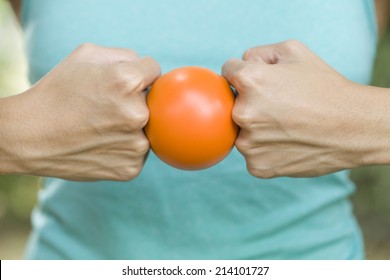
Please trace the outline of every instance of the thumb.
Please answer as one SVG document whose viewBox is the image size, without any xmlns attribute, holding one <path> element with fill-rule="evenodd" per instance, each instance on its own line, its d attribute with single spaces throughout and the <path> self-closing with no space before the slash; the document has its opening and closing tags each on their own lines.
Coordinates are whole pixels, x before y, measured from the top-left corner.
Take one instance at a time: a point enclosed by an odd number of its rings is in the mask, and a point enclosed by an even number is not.
<svg viewBox="0 0 390 280">
<path fill-rule="evenodd" d="M 298 60 L 303 57 L 302 55 L 308 51 L 307 47 L 299 41 L 293 40 L 289 40 L 287 41 L 275 44 L 254 47 L 249 49 L 244 53 L 243 58 L 244 61 L 254 61 L 263 62 L 269 64 L 287 63 Z"/>
</svg>

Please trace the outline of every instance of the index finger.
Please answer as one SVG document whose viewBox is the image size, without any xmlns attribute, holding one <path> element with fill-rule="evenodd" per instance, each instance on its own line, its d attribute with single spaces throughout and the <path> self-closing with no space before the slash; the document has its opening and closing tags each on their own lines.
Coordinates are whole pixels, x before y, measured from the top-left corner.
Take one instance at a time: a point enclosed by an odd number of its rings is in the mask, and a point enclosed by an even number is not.
<svg viewBox="0 0 390 280">
<path fill-rule="evenodd" d="M 222 75 L 234 88 L 238 90 L 239 93 L 246 89 L 252 85 L 251 78 L 254 73 L 253 65 L 251 63 L 234 58 L 229 60 L 223 65 L 222 70 Z"/>
<path fill-rule="evenodd" d="M 236 58 L 232 58 L 225 62 L 223 66 L 222 67 L 222 76 L 232 85 L 237 88 L 237 83 L 239 83 L 237 75 L 237 73 L 240 73 L 244 67 L 245 66 L 245 62 L 241 60 Z"/>
<path fill-rule="evenodd" d="M 269 64 L 286 63 L 297 60 L 297 59 L 301 58 L 303 54 L 307 55 L 309 53 L 307 47 L 302 43 L 298 41 L 294 40 L 289 40 L 279 43 L 255 47 L 249 49 L 245 52 L 243 56 L 243 60 L 246 61 L 252 60 L 262 62 Z"/>
<path fill-rule="evenodd" d="M 129 62 L 122 62 L 128 65 L 130 69 L 127 70 L 132 74 L 130 78 L 132 83 L 142 91 L 146 89 L 151 86 L 154 81 L 161 75 L 161 69 L 159 64 L 153 58 L 149 57 L 142 57 L 142 58 Z"/>
</svg>

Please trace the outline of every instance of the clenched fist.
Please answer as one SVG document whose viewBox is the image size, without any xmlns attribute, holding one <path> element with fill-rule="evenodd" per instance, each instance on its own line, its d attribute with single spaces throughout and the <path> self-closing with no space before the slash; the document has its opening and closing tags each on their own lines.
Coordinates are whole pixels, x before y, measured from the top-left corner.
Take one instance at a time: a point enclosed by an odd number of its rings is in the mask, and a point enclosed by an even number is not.
<svg viewBox="0 0 390 280">
<path fill-rule="evenodd" d="M 289 41 L 281 43 L 249 49 L 243 56 L 243 60 L 233 59 L 225 63 L 221 73 L 239 92 L 233 109 L 232 118 L 241 129 L 235 145 L 245 158 L 249 172 L 256 177 L 269 178 L 278 176 L 307 177 L 317 176 L 344 169 L 371 164 L 381 164 L 390 162 L 389 151 L 389 107 L 389 97 L 387 90 L 360 85 L 349 81 L 323 61 L 305 46 L 298 41 Z"/>
<path fill-rule="evenodd" d="M 139 174 L 143 166 L 150 145 L 143 131 L 148 119 L 149 114 L 145 99 L 145 91 L 160 74 L 160 66 L 152 58 L 140 58 L 131 50 L 101 47 L 86 43 L 78 48 L 30 89 L 20 95 L 3 99 L 0 104 L 1 124 L 8 127 L 3 132 L 0 152 L 4 160 L 1 173 L 19 173 L 62 178 L 72 180 L 130 180 Z"/>
</svg>

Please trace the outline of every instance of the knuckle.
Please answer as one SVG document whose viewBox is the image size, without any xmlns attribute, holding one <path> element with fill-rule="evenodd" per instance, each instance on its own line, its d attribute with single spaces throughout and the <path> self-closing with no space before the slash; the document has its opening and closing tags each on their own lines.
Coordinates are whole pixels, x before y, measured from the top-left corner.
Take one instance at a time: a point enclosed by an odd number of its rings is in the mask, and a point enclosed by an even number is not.
<svg viewBox="0 0 390 280">
<path fill-rule="evenodd" d="M 232 65 L 236 59 L 232 58 L 228 59 L 227 62 L 226 60 L 222 66 L 222 73 L 227 72 L 228 72 L 227 69 L 228 67 L 229 69 L 230 65 Z"/>
<path fill-rule="evenodd" d="M 138 137 L 134 142 L 133 140 L 132 147 L 133 151 L 138 155 L 140 155 L 144 156 L 148 151 L 150 147 L 150 144 L 147 138 L 143 133 L 140 137 Z"/>
<path fill-rule="evenodd" d="M 248 67 L 243 67 L 236 71 L 235 75 L 233 76 L 235 84 L 237 84 L 244 88 L 251 87 L 253 84 L 254 83 L 253 78 L 253 71 L 251 71 L 250 67 L 246 66 Z"/>
<path fill-rule="evenodd" d="M 137 109 L 139 110 L 134 111 L 132 115 L 132 120 L 135 127 L 136 128 L 140 129 L 144 128 L 147 123 L 149 119 L 149 111 L 146 105 L 145 106 L 141 106 Z"/>
<path fill-rule="evenodd" d="M 276 177 L 277 175 L 274 169 L 272 168 L 263 167 L 259 167 L 255 165 L 247 164 L 247 169 L 250 174 L 258 178 L 266 179 L 270 179 Z"/>
<path fill-rule="evenodd" d="M 142 76 L 140 72 L 135 68 L 131 68 L 125 67 L 124 63 L 117 63 L 116 67 L 114 69 L 114 74 L 113 72 L 114 80 L 114 86 L 116 90 L 123 91 L 126 93 L 133 92 L 137 92 L 142 90 L 144 81 Z"/>
<path fill-rule="evenodd" d="M 250 48 L 246 50 L 243 55 L 243 60 L 249 60 L 252 56 L 253 51 L 252 48 Z"/>
<path fill-rule="evenodd" d="M 265 150 L 269 148 L 263 146 L 261 147 L 256 145 L 256 146 L 252 143 L 248 141 L 244 141 L 238 144 L 241 145 L 241 149 L 248 151 L 244 155 L 248 172 L 253 176 L 258 178 L 267 179 L 273 178 L 278 176 L 277 171 L 278 171 L 275 167 L 274 162 L 265 151 Z"/>
<path fill-rule="evenodd" d="M 240 106 L 236 104 L 233 108 L 232 111 L 232 118 L 233 120 L 239 127 L 244 128 L 251 128 L 254 122 L 254 118 L 248 109 L 245 109 L 245 106 Z"/>
<path fill-rule="evenodd" d="M 93 49 L 97 46 L 91 43 L 87 42 L 85 43 L 80 44 L 77 48 L 77 50 L 81 50 L 80 51 Z"/>
<path fill-rule="evenodd" d="M 291 52 L 295 52 L 300 50 L 304 48 L 305 48 L 304 44 L 299 41 L 294 39 L 290 39 L 290 40 L 285 41 L 282 43 L 283 47 L 290 51 Z"/>
<path fill-rule="evenodd" d="M 120 117 L 122 121 L 120 123 L 121 127 L 122 127 L 127 131 L 131 132 L 132 131 L 138 131 L 143 129 L 146 125 L 149 119 L 149 111 L 146 105 L 146 104 L 142 105 L 136 106 L 131 106 L 131 108 L 128 108 L 122 109 L 123 112 Z"/>
<path fill-rule="evenodd" d="M 235 143 L 235 145 L 238 151 L 243 154 L 245 155 L 249 153 L 253 147 L 252 143 L 246 138 L 240 135 L 236 138 Z"/>
<path fill-rule="evenodd" d="M 78 55 L 82 56 L 87 54 L 95 50 L 97 46 L 91 43 L 82 43 L 75 49 L 73 53 L 74 55 Z"/>
<path fill-rule="evenodd" d="M 118 173 L 116 179 L 117 181 L 121 181 L 124 182 L 129 181 L 135 178 L 141 173 L 142 167 L 143 166 L 129 166 L 124 168 L 123 168 L 122 172 Z"/>
<path fill-rule="evenodd" d="M 127 75 L 127 89 L 130 91 L 140 91 L 144 89 L 144 78 L 140 71 L 135 68 L 133 68 L 131 72 L 130 70 Z"/>
<path fill-rule="evenodd" d="M 135 50 L 131 49 L 121 48 L 119 49 L 125 54 L 128 59 L 133 60 L 137 59 L 138 58 L 138 54 Z"/>
</svg>

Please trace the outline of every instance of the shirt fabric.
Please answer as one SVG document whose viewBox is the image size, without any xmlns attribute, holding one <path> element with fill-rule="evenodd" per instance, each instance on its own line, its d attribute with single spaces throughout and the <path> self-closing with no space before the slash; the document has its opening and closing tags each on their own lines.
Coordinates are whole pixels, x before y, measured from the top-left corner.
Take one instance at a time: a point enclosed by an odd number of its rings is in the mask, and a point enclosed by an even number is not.
<svg viewBox="0 0 390 280">
<path fill-rule="evenodd" d="M 32 220 L 33 228 L 26 254 L 26 258 L 39 259 L 360 259 L 364 257 L 362 238 L 349 199 L 355 188 L 345 171 L 316 178 L 295 179 L 286 177 L 264 180 L 253 177 L 247 172 L 243 156 L 233 149 L 229 156 L 217 165 L 201 171 L 183 171 L 168 166 L 151 153 L 140 175 L 130 182 L 103 181 L 88 183 L 48 178 L 39 194 L 39 202 L 33 213 Z M 47 73 L 79 45 L 88 42 L 104 46 L 131 48 L 141 56 L 148 55 L 158 60 L 164 73 L 180 66 L 195 65 L 206 67 L 219 73 L 224 62 L 233 57 L 241 57 L 246 48 L 293 39 L 300 40 L 324 60 L 350 80 L 364 84 L 369 83 L 377 40 L 373 0 L 294 0 L 269 1 L 265 0 L 200 0 L 196 1 L 118 0 L 114 1 L 102 0 L 65 1 L 23 0 L 22 17 L 30 70 L 30 79 L 33 84 Z"/>
</svg>

